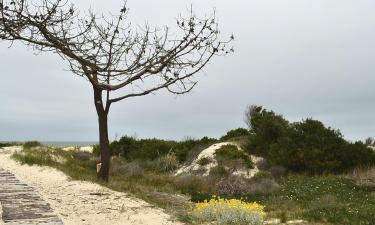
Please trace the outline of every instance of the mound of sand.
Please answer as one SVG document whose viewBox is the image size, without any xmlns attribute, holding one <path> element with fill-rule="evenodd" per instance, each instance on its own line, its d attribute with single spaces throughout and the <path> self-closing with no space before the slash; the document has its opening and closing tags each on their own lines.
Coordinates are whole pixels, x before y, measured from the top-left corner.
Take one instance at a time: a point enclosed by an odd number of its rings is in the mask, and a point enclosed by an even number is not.
<svg viewBox="0 0 375 225">
<path fill-rule="evenodd" d="M 35 166 L 21 165 L 10 158 L 12 152 L 21 150 L 21 147 L 8 147 L 0 150 L 0 167 L 9 171 L 15 175 L 19 180 L 35 188 L 42 198 L 49 203 L 54 211 L 63 221 L 67 225 L 102 225 L 106 224 L 115 225 L 159 225 L 182 224 L 171 220 L 171 217 L 161 210 L 139 199 L 132 197 L 125 193 L 117 192 L 111 190 L 94 183 L 77 181 L 71 181 L 64 173 L 52 168 Z"/>
<path fill-rule="evenodd" d="M 212 168 L 216 167 L 219 164 L 215 158 L 215 152 L 223 146 L 228 145 L 232 145 L 236 146 L 239 151 L 243 151 L 239 145 L 235 143 L 229 142 L 222 142 L 220 143 L 214 144 L 205 149 L 189 164 L 184 166 L 177 170 L 176 175 L 189 174 L 197 174 L 203 176 L 208 176 Z M 256 167 L 256 163 L 263 159 L 262 158 L 251 155 L 250 156 L 255 165 L 253 169 L 240 169 L 233 172 L 233 175 L 242 176 L 246 178 L 250 178 L 254 176 L 260 170 Z M 204 158 L 209 159 L 209 163 L 205 165 L 200 165 L 199 162 Z"/>
</svg>

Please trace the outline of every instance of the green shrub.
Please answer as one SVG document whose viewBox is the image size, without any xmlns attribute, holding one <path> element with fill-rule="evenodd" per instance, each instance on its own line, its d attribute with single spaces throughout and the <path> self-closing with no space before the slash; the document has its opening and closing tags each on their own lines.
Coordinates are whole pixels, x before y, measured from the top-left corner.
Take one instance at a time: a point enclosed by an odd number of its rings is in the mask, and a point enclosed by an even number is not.
<svg viewBox="0 0 375 225">
<path fill-rule="evenodd" d="M 128 159 L 129 160 L 154 160 L 170 152 L 174 153 L 180 163 L 185 162 L 192 151 L 197 148 L 207 147 L 218 140 L 206 137 L 198 140 L 191 139 L 182 141 L 175 141 L 155 139 L 137 139 L 133 137 L 124 136 L 117 141 L 111 142 L 110 147 L 111 155 L 119 155 Z M 98 156 L 100 153 L 100 147 L 95 147 L 94 151 Z"/>
<path fill-rule="evenodd" d="M 231 162 L 235 162 L 235 164 L 233 165 L 227 165 L 231 167 L 232 167 L 236 165 L 237 164 L 238 166 L 238 162 L 242 163 L 248 168 L 254 168 L 254 165 L 249 155 L 242 151 L 237 148 L 237 146 L 233 145 L 225 145 L 220 148 L 216 150 L 215 154 L 216 160 L 217 158 L 218 163 L 224 165 L 231 164 Z"/>
<path fill-rule="evenodd" d="M 218 179 L 224 177 L 226 177 L 230 175 L 229 171 L 222 165 L 219 164 L 218 166 L 211 168 L 209 175 L 210 177 L 214 179 Z"/>
<path fill-rule="evenodd" d="M 242 137 L 247 136 L 250 134 L 249 130 L 248 130 L 244 128 L 236 128 L 238 129 L 233 129 L 229 131 L 223 136 L 219 139 L 222 141 L 225 141 L 234 139 Z"/>
<path fill-rule="evenodd" d="M 13 146 L 18 145 L 19 145 L 19 143 L 13 142 L 0 142 L 0 148 Z"/>
<path fill-rule="evenodd" d="M 253 179 L 259 179 L 268 178 L 272 178 L 272 174 L 270 172 L 266 171 L 261 171 L 257 172 L 254 176 Z"/>
<path fill-rule="evenodd" d="M 368 166 L 375 165 L 375 153 L 368 148 L 361 142 L 350 143 L 345 140 L 340 132 L 329 127 L 325 127 L 320 121 L 309 119 L 303 120 L 302 122 L 290 123 L 281 116 L 276 114 L 272 111 L 268 111 L 259 106 L 252 111 L 251 120 L 251 136 L 247 147 L 248 151 L 265 157 L 271 165 L 280 165 L 291 171 L 315 174 L 330 173 L 341 173 L 352 169 L 359 166 Z"/>
<path fill-rule="evenodd" d="M 209 165 L 207 164 L 211 163 L 212 160 L 206 157 L 202 157 L 204 158 L 199 159 L 197 162 L 198 165 L 202 166 Z"/>
<path fill-rule="evenodd" d="M 23 148 L 30 148 L 37 147 L 41 146 L 41 143 L 37 141 L 27 141 L 29 142 L 26 142 L 23 144 Z"/>
</svg>

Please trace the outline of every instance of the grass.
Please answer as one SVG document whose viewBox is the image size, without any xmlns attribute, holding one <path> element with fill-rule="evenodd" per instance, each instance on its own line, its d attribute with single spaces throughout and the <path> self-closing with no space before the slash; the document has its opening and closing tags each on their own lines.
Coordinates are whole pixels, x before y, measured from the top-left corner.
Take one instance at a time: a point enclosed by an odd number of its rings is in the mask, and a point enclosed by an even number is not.
<svg viewBox="0 0 375 225">
<path fill-rule="evenodd" d="M 357 186 L 353 180 L 340 176 L 335 176 L 331 175 L 310 177 L 311 176 L 292 175 L 282 181 L 281 185 L 282 189 L 278 192 L 267 196 L 247 196 L 247 201 L 252 201 L 256 200 L 265 205 L 270 217 L 276 217 L 280 218 L 285 217 L 289 219 L 303 218 L 309 221 L 329 224 L 346 225 L 370 225 L 375 224 L 375 197 L 373 192 L 363 190 L 361 187 Z"/>
<path fill-rule="evenodd" d="M 292 175 L 279 179 L 280 190 L 271 194 L 239 196 L 249 202 L 257 202 L 266 206 L 267 218 L 280 218 L 284 221 L 295 219 L 303 219 L 309 221 L 313 224 L 336 225 L 370 225 L 375 224 L 375 189 L 369 188 L 375 180 L 374 169 L 368 170 L 359 170 L 352 174 L 344 176 L 332 175 L 320 176 Z M 130 162 L 121 157 L 113 157 L 109 184 L 101 183 L 100 184 L 117 191 L 128 192 L 146 201 L 163 208 L 180 220 L 189 224 L 193 223 L 190 212 L 192 204 L 189 200 L 190 193 L 199 193 L 203 196 L 200 200 L 212 198 L 214 183 L 208 183 L 208 179 L 191 175 L 176 178 L 171 172 L 154 171 L 154 162 L 160 163 L 162 160 L 150 161 L 134 161 Z M 53 167 L 62 171 L 73 179 L 90 181 L 98 183 L 95 168 L 100 159 L 92 155 L 83 154 L 72 151 L 64 151 L 60 149 L 41 146 L 37 148 L 26 148 L 19 153 L 15 153 L 12 157 L 22 163 Z M 261 178 L 271 176 L 263 173 L 257 175 Z M 165 160 L 168 164 L 173 160 Z M 192 195 L 193 199 L 199 199 Z"/>
</svg>

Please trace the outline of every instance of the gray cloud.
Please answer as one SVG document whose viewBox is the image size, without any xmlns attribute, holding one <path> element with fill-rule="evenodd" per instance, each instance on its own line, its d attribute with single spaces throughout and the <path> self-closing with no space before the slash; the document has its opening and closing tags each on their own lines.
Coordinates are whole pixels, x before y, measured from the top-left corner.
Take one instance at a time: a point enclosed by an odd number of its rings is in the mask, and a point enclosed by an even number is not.
<svg viewBox="0 0 375 225">
<path fill-rule="evenodd" d="M 351 1 L 347 0 L 289 0 L 281 1 L 277 0 L 191 1 L 159 0 L 161 1 L 129 0 L 130 13 L 129 19 L 134 24 L 143 24 L 146 20 L 151 26 L 166 24 L 173 28 L 177 14 L 186 12 L 192 3 L 198 14 L 203 15 L 210 13 L 214 7 L 218 16 L 223 36 L 234 33 L 236 38 L 235 45 L 236 52 L 231 56 L 215 59 L 198 78 L 200 83 L 192 93 L 185 96 L 176 97 L 163 92 L 150 96 L 132 99 L 114 105 L 110 115 L 110 136 L 135 133 L 141 137 L 158 137 L 180 139 L 186 136 L 200 137 L 204 135 L 219 136 L 229 129 L 244 125 L 242 119 L 245 106 L 249 104 L 260 104 L 282 114 L 288 119 L 294 121 L 309 117 L 321 120 L 328 125 L 341 130 L 347 139 L 362 139 L 368 136 L 375 136 L 375 106 L 372 101 L 375 96 L 375 56 L 375 17 L 373 13 L 375 2 L 370 0 Z M 28 139 L 51 140 L 96 140 L 97 136 L 96 118 L 90 86 L 85 80 L 66 71 L 67 66 L 60 58 L 51 54 L 33 55 L 32 50 L 19 44 L 8 50 L 6 43 L 0 43 L 1 75 L 0 102 L 0 140 L 23 140 Z M 104 1 L 80 0 L 76 4 L 83 9 L 88 9 L 90 5 L 94 10 L 107 12 L 120 9 L 117 0 Z"/>
</svg>

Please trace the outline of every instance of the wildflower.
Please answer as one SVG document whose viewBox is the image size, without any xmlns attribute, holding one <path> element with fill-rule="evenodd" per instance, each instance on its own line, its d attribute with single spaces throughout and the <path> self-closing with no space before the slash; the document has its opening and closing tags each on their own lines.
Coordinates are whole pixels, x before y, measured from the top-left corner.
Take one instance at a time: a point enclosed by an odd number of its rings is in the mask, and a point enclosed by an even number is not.
<svg viewBox="0 0 375 225">
<path fill-rule="evenodd" d="M 218 224 L 224 224 L 229 225 L 233 224 L 240 225 L 258 225 L 262 224 L 265 214 L 264 210 L 264 206 L 257 203 L 256 202 L 250 203 L 245 202 L 241 199 L 226 199 L 214 196 L 211 200 L 202 202 L 196 204 L 193 210 L 193 215 L 198 221 L 205 222 L 215 222 Z"/>
</svg>

